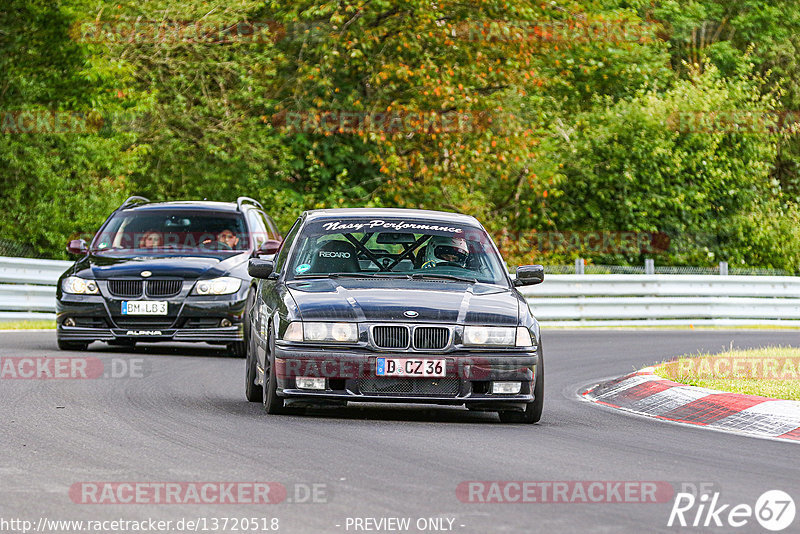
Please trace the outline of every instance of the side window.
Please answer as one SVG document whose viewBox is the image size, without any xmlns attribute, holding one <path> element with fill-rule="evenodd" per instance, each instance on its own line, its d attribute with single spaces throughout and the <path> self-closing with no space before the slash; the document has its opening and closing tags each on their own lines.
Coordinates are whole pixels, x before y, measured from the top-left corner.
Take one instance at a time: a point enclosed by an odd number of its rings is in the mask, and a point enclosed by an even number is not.
<svg viewBox="0 0 800 534">
<path fill-rule="evenodd" d="M 249 210 L 247 216 L 250 229 L 250 234 L 254 244 L 254 248 L 259 248 L 269 236 L 268 235 L 262 219 L 258 213 L 254 210 Z"/>
<path fill-rule="evenodd" d="M 282 273 L 285 264 L 291 247 L 300 227 L 300 219 L 298 218 L 293 225 L 284 239 L 280 249 L 277 253 L 275 259 L 275 272 L 279 274 Z"/>
<path fill-rule="evenodd" d="M 267 231 L 267 239 L 271 239 L 280 241 L 281 239 L 280 234 L 277 229 L 277 227 L 272 219 L 262 211 L 257 212 L 262 219 Z"/>
</svg>

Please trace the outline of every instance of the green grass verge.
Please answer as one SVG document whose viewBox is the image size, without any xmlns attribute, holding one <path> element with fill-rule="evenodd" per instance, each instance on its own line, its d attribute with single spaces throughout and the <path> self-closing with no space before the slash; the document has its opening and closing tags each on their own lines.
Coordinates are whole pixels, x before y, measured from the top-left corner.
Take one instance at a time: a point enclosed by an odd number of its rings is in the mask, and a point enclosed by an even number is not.
<svg viewBox="0 0 800 534">
<path fill-rule="evenodd" d="M 44 329 L 56 329 L 56 322 L 53 320 L 25 320 L 23 321 L 0 321 L 0 330 L 21 330 Z"/>
<path fill-rule="evenodd" d="M 733 350 L 718 354 L 700 354 L 693 356 L 686 355 L 672 361 L 663 363 L 655 367 L 655 375 L 680 383 L 730 392 L 762 396 L 779 399 L 800 401 L 800 349 L 788 347 L 764 347 L 764 348 L 745 350 Z"/>
</svg>

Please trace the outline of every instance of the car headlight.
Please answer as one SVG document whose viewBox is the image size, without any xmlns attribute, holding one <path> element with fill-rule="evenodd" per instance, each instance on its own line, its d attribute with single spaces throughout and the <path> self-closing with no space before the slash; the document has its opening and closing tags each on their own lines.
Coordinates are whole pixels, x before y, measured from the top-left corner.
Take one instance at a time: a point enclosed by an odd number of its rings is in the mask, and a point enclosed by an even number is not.
<svg viewBox="0 0 800 534">
<path fill-rule="evenodd" d="M 284 341 L 290 341 L 350 343 L 354 343 L 358 341 L 358 325 L 353 323 L 301 322 L 292 322 L 287 328 L 283 336 Z"/>
<path fill-rule="evenodd" d="M 464 329 L 464 344 L 476 346 L 514 346 L 517 334 L 517 329 L 513 327 L 496 327 L 474 326 L 466 326 Z"/>
<path fill-rule="evenodd" d="M 96 281 L 73 276 L 69 276 L 62 281 L 62 291 L 71 294 L 99 294 L 98 287 Z"/>
<path fill-rule="evenodd" d="M 235 293 L 240 289 L 242 280 L 234 277 L 220 277 L 218 278 L 198 281 L 193 289 L 192 294 L 199 295 L 218 295 L 231 294 Z"/>
</svg>

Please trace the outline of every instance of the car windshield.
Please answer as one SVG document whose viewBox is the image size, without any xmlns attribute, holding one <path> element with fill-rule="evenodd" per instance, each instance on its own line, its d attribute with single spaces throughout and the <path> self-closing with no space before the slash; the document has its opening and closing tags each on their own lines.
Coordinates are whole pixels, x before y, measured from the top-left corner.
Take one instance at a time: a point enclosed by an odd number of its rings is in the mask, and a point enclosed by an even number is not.
<svg viewBox="0 0 800 534">
<path fill-rule="evenodd" d="M 507 279 L 502 262 L 488 235 L 480 228 L 459 226 L 452 223 L 432 220 L 421 221 L 385 220 L 349 220 L 311 222 L 302 231 L 288 267 L 287 278 L 291 279 L 323 276 L 342 277 L 348 276 L 369 277 L 400 277 L 420 279 L 465 281 L 507 285 Z"/>
<path fill-rule="evenodd" d="M 239 213 L 216 212 L 208 210 L 162 210 L 148 209 L 123 211 L 114 215 L 92 241 L 92 250 L 96 252 L 112 251 L 145 253 L 164 252 L 172 250 L 229 253 L 248 249 L 249 241 L 243 216 Z"/>
</svg>

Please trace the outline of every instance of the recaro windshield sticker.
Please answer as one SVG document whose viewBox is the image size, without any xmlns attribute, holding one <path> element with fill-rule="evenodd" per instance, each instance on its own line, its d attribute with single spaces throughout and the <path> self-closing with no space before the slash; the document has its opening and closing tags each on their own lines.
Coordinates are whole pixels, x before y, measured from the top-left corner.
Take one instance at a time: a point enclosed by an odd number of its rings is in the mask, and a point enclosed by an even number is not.
<svg viewBox="0 0 800 534">
<path fill-rule="evenodd" d="M 455 234 L 459 234 L 464 233 L 462 229 L 444 225 L 424 223 L 411 223 L 400 220 L 396 222 L 381 220 L 373 220 L 366 222 L 349 222 L 335 221 L 321 224 L 325 231 L 340 233 L 347 231 L 358 232 L 365 230 L 385 229 L 400 230 L 413 230 L 443 232 Z"/>
</svg>

